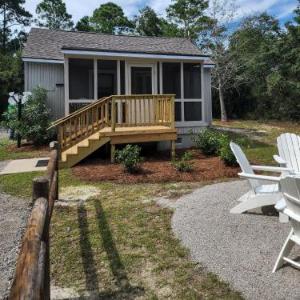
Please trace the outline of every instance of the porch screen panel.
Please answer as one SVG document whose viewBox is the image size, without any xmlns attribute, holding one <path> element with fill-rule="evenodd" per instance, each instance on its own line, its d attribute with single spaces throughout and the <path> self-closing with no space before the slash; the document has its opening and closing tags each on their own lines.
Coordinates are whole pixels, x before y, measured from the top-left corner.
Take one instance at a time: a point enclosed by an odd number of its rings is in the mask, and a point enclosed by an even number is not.
<svg viewBox="0 0 300 300">
<path fill-rule="evenodd" d="M 94 99 L 94 81 L 93 60 L 85 59 L 69 59 L 69 96 L 71 100 L 84 99 Z"/>
<path fill-rule="evenodd" d="M 184 63 L 184 98 L 187 99 L 201 99 L 201 88 L 202 90 L 201 81 L 201 64 L 193 63 Z"/>
<path fill-rule="evenodd" d="M 198 102 L 194 101 L 196 102 L 184 102 L 184 120 L 187 121 L 202 121 L 202 102 Z"/>
<path fill-rule="evenodd" d="M 181 107 L 182 103 L 180 102 L 175 102 L 175 121 L 178 122 L 182 121 L 181 112 Z"/>
<path fill-rule="evenodd" d="M 125 95 L 125 75 L 126 77 L 125 72 L 125 61 L 120 61 L 120 82 L 121 86 L 120 89 L 121 95 Z"/>
<path fill-rule="evenodd" d="M 116 95 L 117 93 L 117 61 L 113 60 L 98 60 L 98 98 L 107 97 L 107 96 Z"/>
<path fill-rule="evenodd" d="M 162 64 L 163 72 L 163 93 L 166 94 L 175 94 L 177 99 L 181 99 L 181 92 L 180 67 L 180 63 L 164 63 Z"/>
<path fill-rule="evenodd" d="M 160 64 L 161 63 L 157 62 L 157 91 L 159 95 L 160 93 Z"/>
</svg>

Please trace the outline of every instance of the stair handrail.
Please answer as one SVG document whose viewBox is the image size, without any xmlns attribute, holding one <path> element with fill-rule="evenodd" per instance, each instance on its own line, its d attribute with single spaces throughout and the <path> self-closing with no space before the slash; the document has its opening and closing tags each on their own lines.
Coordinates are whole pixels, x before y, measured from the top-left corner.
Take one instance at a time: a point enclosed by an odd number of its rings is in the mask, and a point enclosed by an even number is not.
<svg viewBox="0 0 300 300">
<path fill-rule="evenodd" d="M 64 122 L 69 120 L 78 115 L 84 111 L 88 110 L 99 104 L 108 100 L 113 96 L 109 96 L 107 97 L 103 97 L 81 108 L 66 116 L 55 121 L 51 123 L 51 125 L 48 129 L 48 130 L 52 128 L 56 127 Z"/>
</svg>

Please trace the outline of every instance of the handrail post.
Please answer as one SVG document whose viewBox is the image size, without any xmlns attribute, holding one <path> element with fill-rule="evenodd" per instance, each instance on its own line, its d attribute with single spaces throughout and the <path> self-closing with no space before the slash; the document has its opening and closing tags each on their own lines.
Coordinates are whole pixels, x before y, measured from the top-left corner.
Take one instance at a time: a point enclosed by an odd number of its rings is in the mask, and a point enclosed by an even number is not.
<svg viewBox="0 0 300 300">
<path fill-rule="evenodd" d="M 171 96 L 170 103 L 170 114 L 171 112 L 170 118 L 170 122 L 171 128 L 175 128 L 175 97 L 173 96 Z"/>
<path fill-rule="evenodd" d="M 112 132 L 115 132 L 116 122 L 116 112 L 115 99 L 116 101 L 115 96 L 112 96 L 112 102 L 111 115 L 112 113 L 111 118 L 112 122 L 111 124 L 111 128 Z"/>
</svg>

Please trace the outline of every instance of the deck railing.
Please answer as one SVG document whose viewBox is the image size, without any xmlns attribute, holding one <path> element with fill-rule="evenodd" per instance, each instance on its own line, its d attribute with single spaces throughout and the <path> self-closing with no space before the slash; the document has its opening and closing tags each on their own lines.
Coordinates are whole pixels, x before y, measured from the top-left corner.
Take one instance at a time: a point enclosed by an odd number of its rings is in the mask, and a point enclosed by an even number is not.
<svg viewBox="0 0 300 300">
<path fill-rule="evenodd" d="M 105 127 L 110 127 L 113 133 L 117 127 L 152 126 L 164 125 L 173 128 L 175 127 L 174 95 L 150 95 L 114 95 L 100 99 L 92 103 L 53 123 L 51 127 L 57 127 L 58 139 L 62 151 L 69 148 Z"/>
<path fill-rule="evenodd" d="M 9 299 L 50 299 L 50 271 L 49 242 L 49 229 L 55 200 L 58 199 L 58 153 L 59 151 L 57 143 L 51 143 L 51 149 L 50 158 L 45 176 L 37 178 L 33 180 L 33 193 L 32 197 L 34 202 L 34 206 L 28 221 L 27 227 L 25 231 L 20 252 L 17 261 L 15 276 L 13 282 L 10 292 Z"/>
</svg>

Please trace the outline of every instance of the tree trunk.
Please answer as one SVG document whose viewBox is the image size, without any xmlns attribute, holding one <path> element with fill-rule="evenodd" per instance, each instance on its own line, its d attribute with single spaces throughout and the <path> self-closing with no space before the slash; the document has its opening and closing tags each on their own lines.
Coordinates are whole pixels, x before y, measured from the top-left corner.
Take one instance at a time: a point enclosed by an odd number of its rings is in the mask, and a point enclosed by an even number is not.
<svg viewBox="0 0 300 300">
<path fill-rule="evenodd" d="M 219 85 L 218 89 L 219 93 L 220 109 L 221 113 L 221 120 L 222 122 L 226 122 L 228 121 L 226 109 L 224 99 L 223 89 L 222 87 L 221 80 L 219 77 Z"/>
</svg>

